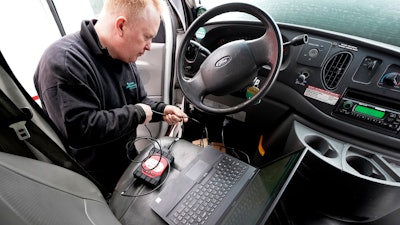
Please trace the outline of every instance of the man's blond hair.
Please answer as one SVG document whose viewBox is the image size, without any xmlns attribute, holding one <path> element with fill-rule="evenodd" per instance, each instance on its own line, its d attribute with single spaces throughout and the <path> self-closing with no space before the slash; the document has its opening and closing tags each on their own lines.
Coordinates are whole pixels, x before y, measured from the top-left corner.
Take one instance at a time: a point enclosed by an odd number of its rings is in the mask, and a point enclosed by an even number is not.
<svg viewBox="0 0 400 225">
<path fill-rule="evenodd" d="M 155 8 L 160 15 L 162 14 L 162 6 L 160 0 L 105 0 L 103 7 L 103 11 L 112 14 L 123 14 L 129 17 L 132 16 L 137 16 L 141 14 L 147 6 L 149 4 L 153 4 Z"/>
</svg>

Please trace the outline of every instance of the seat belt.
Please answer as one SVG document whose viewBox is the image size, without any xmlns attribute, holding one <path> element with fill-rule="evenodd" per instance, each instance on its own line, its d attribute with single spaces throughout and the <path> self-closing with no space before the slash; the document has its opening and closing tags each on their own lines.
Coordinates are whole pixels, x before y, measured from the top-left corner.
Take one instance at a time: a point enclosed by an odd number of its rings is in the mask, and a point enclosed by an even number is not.
<svg viewBox="0 0 400 225">
<path fill-rule="evenodd" d="M 66 152 L 45 133 L 31 120 L 32 114 L 28 108 L 20 109 L 14 104 L 2 90 L 0 90 L 0 121 L 1 129 L 8 129 L 12 128 L 15 132 L 20 142 L 24 143 L 25 147 L 24 151 L 20 146 L 16 152 L 9 152 L 14 154 L 18 154 L 32 158 L 35 158 L 34 155 L 28 147 L 25 142 L 29 143 L 33 146 L 53 163 L 56 165 L 69 169 L 91 180 L 100 190 L 106 199 L 111 193 L 106 192 L 104 188 L 77 162 Z M 3 147 L 12 149 L 16 147 L 12 146 L 5 146 Z M 8 137 L 3 135 L 3 132 L 0 136 L 5 139 Z M 2 142 L 6 143 L 11 140 L 1 140 Z"/>
</svg>

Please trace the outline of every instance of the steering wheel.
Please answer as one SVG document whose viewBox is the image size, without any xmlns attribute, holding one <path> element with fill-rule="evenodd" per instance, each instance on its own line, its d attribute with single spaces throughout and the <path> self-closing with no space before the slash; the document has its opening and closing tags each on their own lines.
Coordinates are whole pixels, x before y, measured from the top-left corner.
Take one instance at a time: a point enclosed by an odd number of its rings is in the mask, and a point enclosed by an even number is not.
<svg viewBox="0 0 400 225">
<path fill-rule="evenodd" d="M 178 53 L 178 80 L 184 96 L 198 109 L 202 111 L 214 114 L 231 114 L 241 111 L 251 105 L 255 104 L 265 95 L 272 85 L 278 74 L 282 61 L 283 44 L 279 28 L 272 18 L 264 11 L 254 6 L 244 3 L 229 3 L 218 6 L 207 11 L 195 20 L 188 29 L 181 43 Z M 185 76 L 185 52 L 196 31 L 209 20 L 214 17 L 227 12 L 241 12 L 249 14 L 257 18 L 262 22 L 266 29 L 265 33 L 259 38 L 251 40 L 237 40 L 223 45 L 215 50 L 204 60 L 199 69 L 193 77 L 189 77 Z M 241 89 L 249 85 L 255 79 L 258 69 L 264 66 L 268 66 L 269 70 L 266 80 L 259 86 L 259 90 L 253 97 L 235 105 L 224 108 L 219 108 L 207 105 L 203 102 L 207 95 L 225 96 Z"/>
</svg>

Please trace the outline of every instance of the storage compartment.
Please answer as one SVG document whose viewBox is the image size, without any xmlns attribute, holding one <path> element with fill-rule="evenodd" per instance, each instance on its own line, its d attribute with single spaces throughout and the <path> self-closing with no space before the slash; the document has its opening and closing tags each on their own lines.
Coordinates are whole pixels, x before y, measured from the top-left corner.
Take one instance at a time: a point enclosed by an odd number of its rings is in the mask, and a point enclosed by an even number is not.
<svg viewBox="0 0 400 225">
<path fill-rule="evenodd" d="M 286 199 L 292 203 L 300 203 L 293 208 L 293 213 L 296 214 L 300 207 L 302 209 L 306 206 L 302 203 L 307 202 L 309 211 L 315 211 L 324 216 L 343 223 L 339 224 L 369 223 L 380 220 L 390 215 L 400 209 L 400 181 L 399 177 L 400 171 L 400 160 L 394 160 L 377 152 L 373 152 L 338 139 L 339 135 L 335 136 L 330 133 L 331 136 L 320 132 L 295 121 L 293 128 L 294 134 L 287 140 L 295 144 L 287 145 L 292 146 L 300 142 L 309 149 L 309 151 L 303 161 L 297 173 L 296 179 L 293 180 L 293 188 L 287 194 Z M 294 216 L 301 216 L 301 214 Z"/>
<path fill-rule="evenodd" d="M 398 183 L 380 179 L 369 179 L 365 176 L 355 175 L 355 172 L 348 169 L 344 171 L 329 164 L 328 161 L 321 160 L 314 152 L 309 151 L 297 172 L 292 184 L 286 192 L 285 200 L 288 200 L 293 208 L 291 212 L 295 217 L 301 217 L 303 212 L 298 211 L 307 208 L 304 213 L 315 212 L 337 221 L 333 224 L 368 224 L 389 215 L 393 212 L 400 209 L 400 187 Z M 352 155 L 348 158 L 353 165 L 361 170 L 365 170 L 372 174 L 370 161 L 362 157 Z M 320 221 L 311 224 L 325 224 Z M 307 202 L 306 207 L 303 202 Z M 375 176 L 382 176 L 382 174 Z"/>
<path fill-rule="evenodd" d="M 369 177 L 384 180 L 398 182 L 400 181 L 400 177 L 395 173 L 396 164 L 394 160 L 385 159 L 388 162 L 385 162 L 384 157 L 378 155 L 355 147 L 350 147 L 347 151 L 345 160 L 349 166 L 360 174 Z"/>
<path fill-rule="evenodd" d="M 305 143 L 314 150 L 315 150 L 322 155 L 329 158 L 336 158 L 338 155 L 337 151 L 333 149 L 333 148 L 329 143 L 328 141 L 321 137 L 316 135 L 309 135 L 304 138 Z"/>
<path fill-rule="evenodd" d="M 356 155 L 354 155 L 346 157 L 346 162 L 354 169 L 362 175 L 364 175 L 370 177 L 379 179 L 386 180 L 385 176 L 381 173 L 379 171 L 373 164 L 370 160 L 367 159 Z"/>
</svg>

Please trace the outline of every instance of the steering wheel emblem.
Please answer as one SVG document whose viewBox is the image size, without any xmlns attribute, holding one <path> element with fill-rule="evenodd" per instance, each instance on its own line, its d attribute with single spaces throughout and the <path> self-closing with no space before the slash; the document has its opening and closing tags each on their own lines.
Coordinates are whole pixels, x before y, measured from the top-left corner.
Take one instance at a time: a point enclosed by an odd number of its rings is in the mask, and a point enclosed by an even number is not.
<svg viewBox="0 0 400 225">
<path fill-rule="evenodd" d="M 230 56 L 225 56 L 223 57 L 216 62 L 215 65 L 217 67 L 222 67 L 229 63 L 231 61 L 232 57 Z"/>
</svg>

